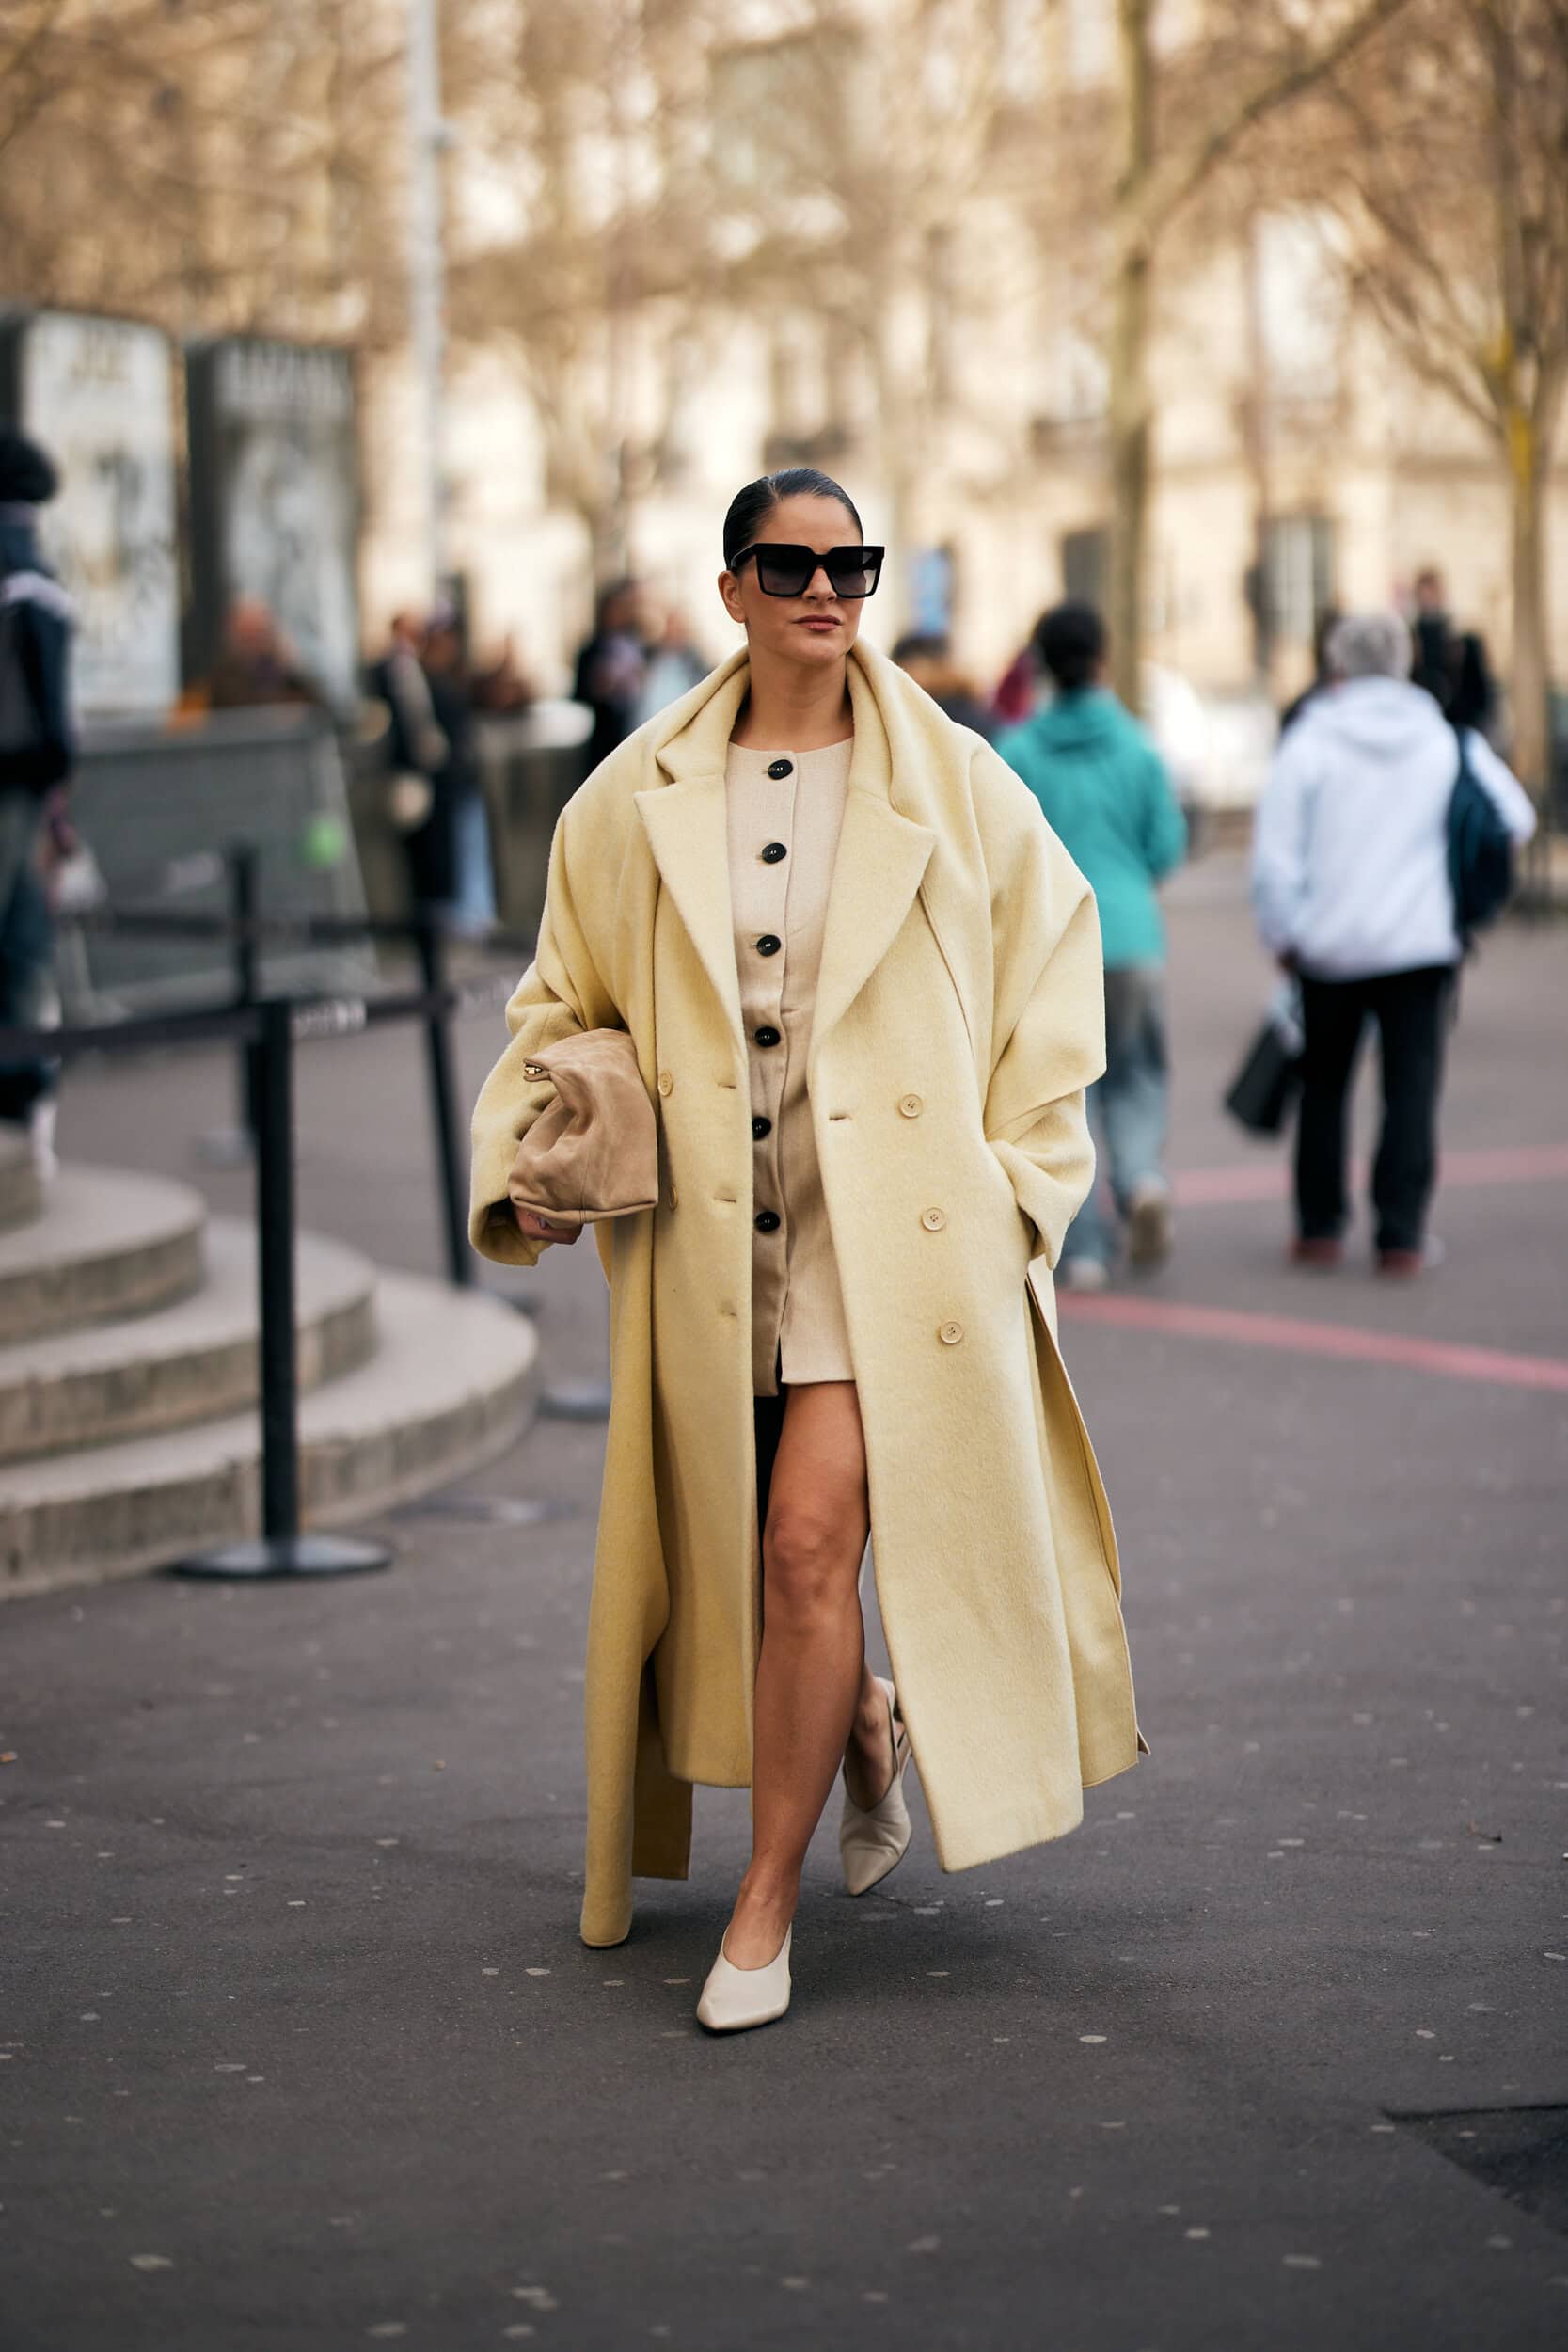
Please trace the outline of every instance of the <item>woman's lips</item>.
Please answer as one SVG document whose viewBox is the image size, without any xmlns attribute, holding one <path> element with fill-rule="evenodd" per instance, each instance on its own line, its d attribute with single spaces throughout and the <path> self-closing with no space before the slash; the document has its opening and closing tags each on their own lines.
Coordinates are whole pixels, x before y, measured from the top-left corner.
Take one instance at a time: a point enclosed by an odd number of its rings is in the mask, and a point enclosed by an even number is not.
<svg viewBox="0 0 1568 2352">
<path fill-rule="evenodd" d="M 805 616 L 798 625 L 808 629 L 822 633 L 827 633 L 837 629 L 842 625 L 836 616 Z"/>
</svg>

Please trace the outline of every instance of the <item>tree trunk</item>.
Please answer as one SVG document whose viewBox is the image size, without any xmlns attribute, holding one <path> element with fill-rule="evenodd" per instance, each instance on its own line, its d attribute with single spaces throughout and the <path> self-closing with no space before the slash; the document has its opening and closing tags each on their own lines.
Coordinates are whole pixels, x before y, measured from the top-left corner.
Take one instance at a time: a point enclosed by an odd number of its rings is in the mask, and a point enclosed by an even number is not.
<svg viewBox="0 0 1568 2352">
<path fill-rule="evenodd" d="M 1117 0 L 1117 32 L 1122 154 L 1115 205 L 1116 251 L 1108 391 L 1109 483 L 1111 504 L 1108 615 L 1113 685 L 1129 708 L 1141 708 L 1145 587 L 1148 570 L 1150 414 L 1148 362 L 1152 270 L 1151 242 L 1139 217 L 1145 190 L 1153 163 L 1153 0 Z"/>
<path fill-rule="evenodd" d="M 1546 549 L 1547 521 L 1545 488 L 1548 458 L 1528 418 L 1515 411 L 1509 437 L 1509 466 L 1511 487 L 1513 627 L 1510 686 L 1512 715 L 1512 755 L 1514 770 L 1540 804 L 1549 797 L 1549 675 Z"/>
</svg>

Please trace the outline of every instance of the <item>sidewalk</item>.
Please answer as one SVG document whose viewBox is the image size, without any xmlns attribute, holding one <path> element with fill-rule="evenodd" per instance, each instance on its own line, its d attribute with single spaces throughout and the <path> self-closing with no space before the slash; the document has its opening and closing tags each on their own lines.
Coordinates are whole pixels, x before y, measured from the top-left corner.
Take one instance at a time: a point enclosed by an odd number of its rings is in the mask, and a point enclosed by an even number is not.
<svg viewBox="0 0 1568 2352">
<path fill-rule="evenodd" d="M 1564 1391 L 1426 1362 L 1450 1344 L 1554 1366 L 1568 1362 L 1568 1202 L 1553 1154 L 1568 1144 L 1568 932 L 1510 930 L 1470 975 L 1452 1066 L 1447 1140 L 1471 1172 L 1438 1203 L 1450 1262 L 1430 1284 L 1390 1290 L 1354 1263 L 1326 1282 L 1285 1270 L 1286 1211 L 1217 1102 L 1266 990 L 1231 863 L 1213 859 L 1172 892 L 1178 1167 L 1189 1179 L 1172 1268 L 1137 1291 L 1139 1327 L 1069 1313 L 1064 1338 L 1117 1513 L 1141 1713 L 1153 1756 L 1087 1799 L 1085 1829 L 1060 1844 L 944 1879 L 923 1824 L 899 1873 L 859 1904 L 839 1887 L 832 1817 L 815 1847 L 796 1942 L 796 2008 L 778 2028 L 716 2044 L 691 2020 L 747 1845 L 744 1795 L 701 1793 L 693 1880 L 643 1886 L 629 1944 L 595 1954 L 577 1944 L 582 1641 L 602 1432 L 543 1420 L 512 1460 L 387 1527 L 401 1553 L 390 1574 L 316 1588 L 205 1589 L 154 1580 L 15 1604 L 0 1616 L 8 1669 L 1 1789 L 8 1953 L 0 2330 L 5 2352 L 315 2352 L 383 2341 L 440 2352 L 519 2342 L 579 2352 L 663 2344 L 691 2352 L 1545 2352 L 1568 2327 L 1562 1697 Z M 301 1056 L 301 1217 L 395 1265 L 438 1270 L 419 1062 L 410 1041 L 378 1033 Z M 188 1137 L 228 1118 L 230 1072 L 208 1059 L 85 1074 L 61 1119 L 66 1153 L 192 1174 Z M 582 1248 L 512 1284 L 539 1304 L 549 1378 L 603 1369 L 603 1283 Z M 1289 1338 L 1290 1326 L 1370 1334 L 1386 1352 L 1359 1361 Z M 499 1021 L 464 1030 L 464 1081 L 474 1087 L 501 1038 Z M 1192 1337 L 1180 1316 L 1205 1308 L 1238 1318 L 1232 1337 Z M 245 1208 L 244 1179 L 209 1176 L 215 1206 Z"/>
</svg>

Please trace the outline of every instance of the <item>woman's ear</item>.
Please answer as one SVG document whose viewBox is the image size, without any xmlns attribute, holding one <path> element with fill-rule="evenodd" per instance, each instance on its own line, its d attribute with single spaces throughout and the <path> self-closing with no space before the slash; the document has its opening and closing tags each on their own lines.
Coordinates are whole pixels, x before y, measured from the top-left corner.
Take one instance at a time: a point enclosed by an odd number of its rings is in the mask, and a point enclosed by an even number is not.
<svg viewBox="0 0 1568 2352">
<path fill-rule="evenodd" d="M 730 618 L 738 625 L 745 626 L 745 613 L 739 580 L 734 573 L 726 569 L 719 575 L 717 583 L 721 600 Z"/>
</svg>

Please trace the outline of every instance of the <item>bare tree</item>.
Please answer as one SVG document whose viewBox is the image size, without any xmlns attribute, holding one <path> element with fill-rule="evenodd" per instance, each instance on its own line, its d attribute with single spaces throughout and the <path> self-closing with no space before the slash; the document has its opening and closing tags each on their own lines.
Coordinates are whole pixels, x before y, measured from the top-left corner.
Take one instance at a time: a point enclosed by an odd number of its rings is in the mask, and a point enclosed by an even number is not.
<svg viewBox="0 0 1568 2352">
<path fill-rule="evenodd" d="M 402 311 L 401 261 L 385 225 L 397 207 L 402 96 L 402 24 L 394 0 L 16 0 L 0 20 L 0 236 L 8 294 L 32 302 L 132 312 L 188 335 L 242 329 L 388 340 Z"/>
<path fill-rule="evenodd" d="M 452 325 L 459 347 L 502 353 L 513 362 L 543 430 L 549 494 L 582 518 L 600 580 L 628 566 L 634 504 L 667 482 L 676 463 L 672 426 L 713 328 L 712 201 L 705 157 L 707 47 L 713 14 L 707 0 L 583 0 L 570 10 L 529 0 L 499 0 L 482 74 L 459 100 L 468 183 L 483 183 L 487 199 L 467 219 L 457 204 L 451 278 Z"/>
<path fill-rule="evenodd" d="M 1352 282 L 1419 385 L 1438 386 L 1486 430 L 1508 486 L 1512 525 L 1513 635 L 1511 671 L 1514 764 L 1537 790 L 1545 785 L 1549 761 L 1548 487 L 1568 377 L 1568 0 L 1416 0 L 1399 41 L 1382 45 L 1375 74 L 1336 75 L 1328 94 L 1337 136 L 1326 182 L 1347 222 Z"/>
<path fill-rule="evenodd" d="M 1112 133 L 1115 176 L 1110 197 L 1111 313 L 1107 347 L 1109 464 L 1112 508 L 1109 607 L 1116 689 L 1135 707 L 1140 700 L 1148 565 L 1152 409 L 1148 367 L 1156 277 L 1172 228 L 1260 125 L 1297 103 L 1409 5 L 1409 0 L 1347 0 L 1340 8 L 1304 9 L 1290 0 L 1244 0 L 1206 8 L 1198 36 L 1172 52 L 1156 41 L 1156 0 L 1115 0 L 1115 70 Z"/>
</svg>

